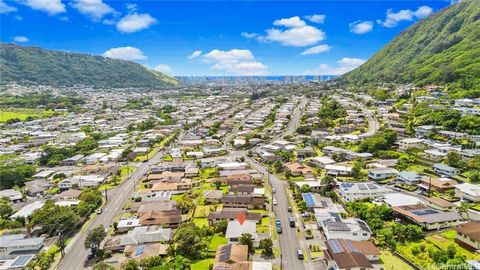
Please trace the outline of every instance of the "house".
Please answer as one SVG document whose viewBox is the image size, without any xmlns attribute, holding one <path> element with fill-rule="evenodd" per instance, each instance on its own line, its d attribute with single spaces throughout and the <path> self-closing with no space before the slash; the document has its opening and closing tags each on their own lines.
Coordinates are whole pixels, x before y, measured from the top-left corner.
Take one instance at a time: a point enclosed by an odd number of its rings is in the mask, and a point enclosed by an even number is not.
<svg viewBox="0 0 480 270">
<path fill-rule="evenodd" d="M 37 237 L 29 238 L 24 235 L 20 234 L 14 234 L 12 235 L 0 235 L 0 260 L 5 260 L 14 259 L 22 255 L 36 255 L 43 247 L 44 237 Z"/>
<path fill-rule="evenodd" d="M 291 162 L 293 163 L 288 163 L 284 165 L 284 167 L 285 171 L 290 173 L 293 176 L 297 176 L 312 177 L 313 175 L 313 170 L 309 167 L 302 164 L 298 162 Z"/>
<path fill-rule="evenodd" d="M 357 183 L 341 182 L 339 186 L 338 194 L 345 200 L 349 202 L 351 201 L 358 200 L 381 197 L 386 194 L 394 192 L 390 189 L 372 182 L 362 183 Z"/>
<path fill-rule="evenodd" d="M 229 221 L 227 227 L 226 233 L 225 234 L 225 238 L 227 238 L 230 244 L 231 243 L 237 243 L 239 240 L 242 234 L 247 233 L 251 235 L 253 239 L 253 242 L 254 246 L 258 246 L 260 240 L 256 230 L 256 223 L 251 221 L 246 220 L 241 223 L 237 220 L 233 220 L 235 221 Z"/>
<path fill-rule="evenodd" d="M 334 165 L 330 164 L 325 166 L 326 174 L 332 176 L 347 176 L 351 175 L 353 167 L 345 165 Z"/>
<path fill-rule="evenodd" d="M 177 228 L 182 221 L 181 211 L 176 207 L 176 203 L 172 201 L 167 201 L 169 202 L 153 203 L 141 205 L 138 211 L 139 221 L 140 225 L 161 225 L 168 228 Z"/>
<path fill-rule="evenodd" d="M 229 194 L 241 194 L 246 195 L 253 194 L 254 191 L 256 187 L 256 185 L 252 184 L 240 184 L 238 185 L 231 185 L 229 189 Z"/>
<path fill-rule="evenodd" d="M 398 142 L 400 151 L 401 150 L 405 150 L 413 148 L 421 149 L 423 146 L 424 139 L 414 138 L 406 138 L 399 141 Z"/>
<path fill-rule="evenodd" d="M 416 224 L 420 226 L 426 230 L 433 230 L 446 228 L 454 226 L 458 226 L 463 220 L 461 216 L 457 212 L 451 211 L 440 211 L 425 205 L 421 204 L 417 204 L 413 205 L 409 205 L 394 207 L 393 210 L 396 216 L 405 221 Z"/>
<path fill-rule="evenodd" d="M 78 200 L 82 192 L 80 190 L 70 189 L 68 190 L 66 190 L 60 193 L 55 195 L 54 198 L 57 200 Z"/>
<path fill-rule="evenodd" d="M 415 128 L 415 133 L 416 137 L 420 138 L 424 138 L 428 136 L 430 134 L 435 132 L 437 128 L 435 125 L 423 125 Z"/>
<path fill-rule="evenodd" d="M 373 168 L 368 170 L 368 176 L 370 180 L 381 180 L 389 178 L 395 176 L 398 171 L 396 169 L 387 167 L 383 167 L 385 168 Z"/>
<path fill-rule="evenodd" d="M 424 201 L 414 196 L 402 193 L 398 192 L 400 193 L 392 193 L 383 195 L 383 202 L 387 204 L 388 206 L 393 207 L 416 204 L 420 203 L 424 203 Z"/>
<path fill-rule="evenodd" d="M 327 156 L 323 156 L 321 157 L 314 157 L 309 160 L 309 162 L 311 165 L 316 167 L 323 168 L 327 165 L 333 164 L 337 162 L 331 158 Z"/>
<path fill-rule="evenodd" d="M 240 245 L 231 243 L 226 245 L 220 245 L 216 252 L 215 261 L 213 266 L 213 270 L 250 270 L 251 268 L 250 263 L 252 263 L 248 261 L 248 245 Z"/>
<path fill-rule="evenodd" d="M 135 227 L 124 236 L 121 241 L 121 246 L 132 245 L 139 245 L 148 243 L 161 242 L 166 242 L 172 240 L 172 230 L 169 228 L 164 228 L 156 226 L 141 226 L 139 227 Z"/>
<path fill-rule="evenodd" d="M 42 179 L 38 179 L 40 180 L 34 180 L 25 182 L 25 185 L 27 190 L 27 194 L 30 196 L 37 196 L 42 195 L 46 192 L 45 191 L 49 189 L 52 185 L 46 181 Z"/>
<path fill-rule="evenodd" d="M 173 194 L 177 194 L 182 193 L 188 190 L 191 190 L 193 185 L 191 179 L 182 179 L 181 181 L 177 182 L 161 182 L 153 184 L 151 188 L 150 189 L 140 190 L 139 193 L 141 192 L 145 193 L 154 192 L 169 192 Z"/>
<path fill-rule="evenodd" d="M 344 219 L 346 220 L 340 220 L 340 218 L 332 220 L 327 219 L 327 220 L 320 221 L 320 224 L 317 223 L 320 227 L 325 235 L 326 239 L 346 239 L 351 240 L 362 241 L 369 240 L 372 236 L 372 232 L 368 225 L 362 220 L 354 218 Z"/>
<path fill-rule="evenodd" d="M 77 186 L 82 189 L 86 187 L 96 187 L 105 180 L 105 176 L 95 175 L 76 175 L 78 176 L 73 176 L 65 179 L 59 182 L 58 185 L 59 189 L 63 191 L 64 190 L 72 188 L 74 185 Z"/>
<path fill-rule="evenodd" d="M 149 174 L 147 178 L 150 181 L 173 182 L 179 181 L 186 176 L 184 172 L 177 172 L 165 171 L 159 174 Z"/>
<path fill-rule="evenodd" d="M 45 180 L 49 177 L 55 173 L 55 171 L 49 170 L 46 170 L 39 172 L 33 176 L 32 175 L 32 179 L 37 180 L 43 179 Z"/>
<path fill-rule="evenodd" d="M 326 241 L 327 248 L 324 253 L 325 260 L 327 264 L 327 269 L 336 270 L 349 270 L 353 269 L 372 270 L 382 270 L 384 269 L 379 258 L 380 254 L 379 250 L 376 247 L 371 241 L 355 241 L 340 239 L 331 239 Z"/>
<path fill-rule="evenodd" d="M 208 220 L 210 225 L 213 225 L 218 223 L 219 221 L 223 220 L 232 221 L 236 220 L 239 215 L 243 215 L 247 218 L 245 219 L 253 222 L 258 223 L 261 221 L 262 215 L 259 213 L 253 213 L 249 212 L 245 209 L 239 208 L 223 208 L 222 210 L 214 212 L 210 212 L 208 216 Z"/>
<path fill-rule="evenodd" d="M 0 198 L 5 198 L 10 199 L 10 201 L 14 203 L 19 202 L 23 200 L 23 196 L 21 192 L 17 190 L 11 189 L 0 190 Z"/>
<path fill-rule="evenodd" d="M 24 206 L 19 210 L 9 217 L 12 219 L 16 219 L 17 217 L 21 217 L 26 218 L 32 215 L 34 211 L 43 207 L 44 203 L 44 201 L 35 201 L 31 203 Z"/>
<path fill-rule="evenodd" d="M 122 219 L 118 221 L 116 231 L 120 233 L 129 231 L 130 230 L 133 228 L 140 226 L 141 226 L 139 218 L 131 217 L 127 219 Z"/>
<path fill-rule="evenodd" d="M 461 184 L 455 185 L 455 192 L 456 196 L 460 197 L 461 199 L 466 200 L 473 202 L 480 202 L 480 185 L 477 185 L 468 183 L 465 183 Z"/>
<path fill-rule="evenodd" d="M 169 201 L 171 198 L 172 192 L 168 191 L 154 191 L 150 189 L 142 189 L 138 190 L 134 197 L 135 200 L 138 200 L 139 197 L 141 202 L 152 202 Z"/>
<path fill-rule="evenodd" d="M 224 195 L 221 200 L 222 204 L 223 202 L 223 207 L 230 208 L 236 208 L 257 209 L 265 209 L 265 205 L 266 199 L 265 197 L 258 197 L 250 195 Z"/>
<path fill-rule="evenodd" d="M 414 171 L 402 171 L 396 173 L 396 181 L 398 182 L 402 182 L 405 184 L 410 185 L 412 186 L 417 184 L 421 181 L 422 177 L 420 174 Z"/>
<path fill-rule="evenodd" d="M 443 177 L 439 178 L 435 178 L 424 176 L 426 177 L 422 177 L 422 183 L 418 185 L 421 189 L 426 190 L 432 189 L 436 190 L 440 192 L 443 192 L 454 189 L 458 182 L 449 178 L 445 178 Z"/>
<path fill-rule="evenodd" d="M 167 255 L 167 251 L 169 246 L 169 244 L 154 243 L 147 243 L 149 244 L 137 245 L 129 245 L 125 246 L 124 250 L 124 254 L 126 258 L 135 260 L 135 261 L 139 262 L 146 258 L 148 258 L 156 256 L 163 256 Z"/>
<path fill-rule="evenodd" d="M 206 203 L 217 204 L 220 202 L 223 196 L 223 192 L 220 190 L 205 190 L 202 195 L 204 198 Z"/>
<path fill-rule="evenodd" d="M 441 175 L 454 176 L 459 174 L 460 173 L 460 169 L 449 166 L 444 164 L 438 163 L 437 163 L 433 165 L 434 171 L 436 174 Z"/>
<path fill-rule="evenodd" d="M 480 251 L 480 221 L 471 221 L 461 225 L 455 228 L 457 234 L 455 238 L 455 242 L 463 247 L 478 252 Z"/>
<path fill-rule="evenodd" d="M 443 211 L 455 210 L 456 209 L 456 205 L 450 202 L 439 197 L 426 197 L 426 205 L 438 210 Z"/>
</svg>

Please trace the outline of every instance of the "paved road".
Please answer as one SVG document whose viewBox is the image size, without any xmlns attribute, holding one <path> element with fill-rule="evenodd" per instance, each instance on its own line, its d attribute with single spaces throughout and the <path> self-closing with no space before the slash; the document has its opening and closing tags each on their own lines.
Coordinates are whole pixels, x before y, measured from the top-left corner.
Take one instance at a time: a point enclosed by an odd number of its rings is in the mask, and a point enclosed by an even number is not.
<svg viewBox="0 0 480 270">
<path fill-rule="evenodd" d="M 283 136 L 288 135 L 293 135 L 293 134 L 299 126 L 301 121 L 302 114 L 306 106 L 307 102 L 308 101 L 304 98 L 303 97 L 300 103 L 295 109 L 292 116 L 288 126 Z"/>
<path fill-rule="evenodd" d="M 116 188 L 108 191 L 108 201 L 103 208 L 103 213 L 96 216 L 87 229 L 78 233 L 72 241 L 71 245 L 67 246 L 65 256 L 59 264 L 56 269 L 65 270 L 69 270 L 84 269 L 88 267 L 85 263 L 87 259 L 88 251 L 84 246 L 86 236 L 89 230 L 101 225 L 107 227 L 111 225 L 116 217 L 122 214 L 122 207 L 125 201 L 132 196 L 135 190 L 135 186 L 138 180 L 149 170 L 149 166 L 158 163 L 165 153 L 160 151 L 147 162 L 143 163 L 131 174 L 130 179 L 125 180 L 123 183 Z"/>
<path fill-rule="evenodd" d="M 360 107 L 360 108 L 365 115 L 368 122 L 368 127 L 367 131 L 363 133 L 358 135 L 361 138 L 366 138 L 374 136 L 376 134 L 380 127 L 378 120 L 373 112 L 364 105 L 364 104 L 360 103 L 356 103 L 349 99 L 343 97 L 341 98 L 337 96 L 338 97 L 333 97 L 338 100 L 337 101 L 340 99 L 344 100 L 347 105 L 354 107 Z"/>
</svg>

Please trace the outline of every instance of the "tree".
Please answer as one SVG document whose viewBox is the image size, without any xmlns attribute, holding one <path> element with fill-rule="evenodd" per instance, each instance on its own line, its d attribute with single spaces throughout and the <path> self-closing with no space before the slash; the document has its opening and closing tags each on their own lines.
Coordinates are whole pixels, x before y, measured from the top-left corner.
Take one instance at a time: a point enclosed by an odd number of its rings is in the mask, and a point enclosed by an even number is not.
<svg viewBox="0 0 480 270">
<path fill-rule="evenodd" d="M 253 253 L 254 252 L 253 243 L 253 238 L 251 234 L 247 233 L 242 233 L 239 239 L 239 243 L 240 245 L 244 245 L 248 246 L 248 251 L 249 253 Z"/>
<path fill-rule="evenodd" d="M 0 218 L 5 218 L 9 216 L 13 213 L 13 210 L 11 206 L 11 202 L 7 199 L 4 198 L 0 198 Z"/>
<path fill-rule="evenodd" d="M 259 248 L 262 249 L 262 255 L 267 256 L 272 256 L 273 254 L 273 242 L 271 238 L 265 238 L 261 240 L 259 244 Z"/>
<path fill-rule="evenodd" d="M 228 226 L 228 221 L 225 219 L 223 219 L 221 220 L 217 223 L 215 227 L 215 231 L 216 233 L 220 233 L 225 234 L 226 232 L 226 230 Z"/>
<path fill-rule="evenodd" d="M 136 270 L 140 269 L 139 266 L 138 262 L 134 259 L 130 259 L 132 260 L 128 260 L 127 263 L 123 264 L 121 268 L 124 270 Z"/>
<path fill-rule="evenodd" d="M 43 231 L 44 231 L 50 236 L 54 236 L 59 234 L 63 234 L 70 231 L 75 228 L 79 221 L 79 216 L 73 211 L 71 207 L 61 206 L 55 205 L 52 200 L 47 200 L 42 208 L 35 210 L 31 217 L 30 223 L 34 226 L 42 226 Z"/>
<path fill-rule="evenodd" d="M 457 207 L 457 211 L 460 215 L 465 214 L 467 217 L 467 219 L 471 219 L 469 217 L 469 210 L 472 206 L 472 204 L 468 202 L 460 202 L 462 203 L 458 206 Z"/>
<path fill-rule="evenodd" d="M 103 240 L 106 235 L 103 225 L 101 225 L 89 231 L 85 240 L 84 244 L 86 248 L 89 248 L 93 250 L 97 250 L 100 245 L 101 241 Z"/>
<path fill-rule="evenodd" d="M 177 256 L 182 256 L 186 258 L 194 260 L 203 258 L 204 252 L 206 250 L 207 244 L 203 237 L 202 233 L 200 229 L 197 225 L 192 222 L 187 223 L 183 223 L 177 230 L 174 235 L 172 244 L 170 247 L 170 252 Z"/>
<path fill-rule="evenodd" d="M 311 192 L 311 189 L 309 185 L 307 184 L 305 184 L 301 186 L 301 191 L 302 193 L 306 193 Z"/>
<path fill-rule="evenodd" d="M 450 151 L 452 152 L 448 152 L 448 153 L 444 161 L 445 161 L 446 164 L 453 167 L 458 167 L 456 168 L 462 167 L 462 156 L 456 151 Z"/>
<path fill-rule="evenodd" d="M 356 179 L 358 179 L 362 177 L 362 169 L 363 169 L 365 165 L 364 161 L 360 158 L 356 158 L 358 159 L 355 159 L 354 164 L 352 170 L 352 176 Z"/>
</svg>

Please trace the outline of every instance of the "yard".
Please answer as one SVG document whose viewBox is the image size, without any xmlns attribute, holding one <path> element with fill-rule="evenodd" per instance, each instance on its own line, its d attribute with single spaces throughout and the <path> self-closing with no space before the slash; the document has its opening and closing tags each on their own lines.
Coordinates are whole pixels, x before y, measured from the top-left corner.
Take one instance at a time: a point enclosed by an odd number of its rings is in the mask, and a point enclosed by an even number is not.
<svg viewBox="0 0 480 270">
<path fill-rule="evenodd" d="M 228 243 L 228 241 L 226 238 L 219 235 L 214 235 L 211 240 L 208 249 L 209 251 L 216 252 L 217 249 L 219 245 L 224 245 Z"/>
<path fill-rule="evenodd" d="M 213 265 L 214 261 L 214 259 L 203 259 L 205 260 L 198 261 L 192 264 L 191 263 L 190 269 L 193 270 L 207 270 L 211 269 L 210 266 L 211 265 Z"/>
<path fill-rule="evenodd" d="M 413 268 L 402 260 L 394 255 L 389 251 L 381 251 L 380 259 L 384 265 L 384 269 L 387 270 L 412 270 Z"/>
<path fill-rule="evenodd" d="M 7 122 L 8 120 L 17 118 L 23 121 L 30 117 L 35 119 L 40 118 L 49 117 L 53 115 L 55 113 L 52 111 L 48 111 L 33 109 L 26 109 L 24 108 L 20 109 L 16 108 L 18 109 L 4 109 L 0 110 L 0 123 L 3 122 Z"/>
</svg>

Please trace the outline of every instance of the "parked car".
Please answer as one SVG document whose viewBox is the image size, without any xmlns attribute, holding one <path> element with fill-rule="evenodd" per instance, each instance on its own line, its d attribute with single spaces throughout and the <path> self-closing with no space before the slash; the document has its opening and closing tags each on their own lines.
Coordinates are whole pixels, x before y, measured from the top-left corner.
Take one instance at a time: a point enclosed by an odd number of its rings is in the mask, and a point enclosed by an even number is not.
<svg viewBox="0 0 480 270">
<path fill-rule="evenodd" d="M 103 211 L 103 209 L 101 208 L 97 209 L 96 212 L 97 214 L 101 214 Z"/>
<path fill-rule="evenodd" d="M 288 212 L 292 212 L 292 207 L 289 206 L 288 208 Z"/>
<path fill-rule="evenodd" d="M 272 202 L 273 202 L 273 205 L 277 205 L 278 203 L 276 199 L 274 198 Z"/>
<path fill-rule="evenodd" d="M 292 217 L 289 218 L 289 223 L 290 227 L 294 228 L 296 226 L 295 219 Z"/>
<path fill-rule="evenodd" d="M 305 259 L 304 258 L 304 255 L 302 250 L 300 249 L 298 249 L 296 253 L 297 253 L 297 258 L 301 260 Z"/>
</svg>

